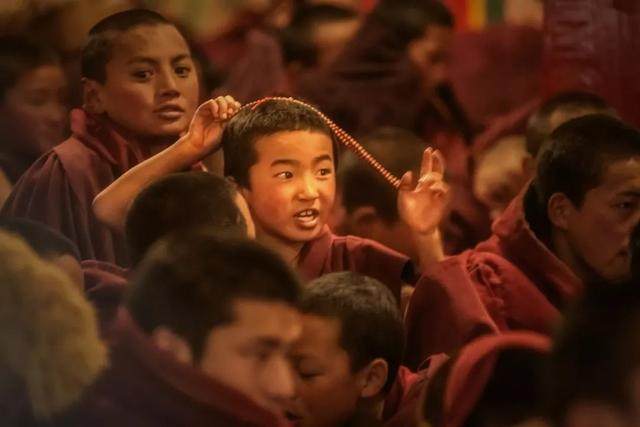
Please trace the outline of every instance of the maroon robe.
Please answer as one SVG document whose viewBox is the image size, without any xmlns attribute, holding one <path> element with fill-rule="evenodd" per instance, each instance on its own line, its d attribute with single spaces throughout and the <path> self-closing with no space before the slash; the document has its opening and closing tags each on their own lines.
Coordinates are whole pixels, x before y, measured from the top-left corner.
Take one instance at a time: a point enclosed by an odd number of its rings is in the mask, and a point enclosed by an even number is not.
<svg viewBox="0 0 640 427">
<path fill-rule="evenodd" d="M 492 237 L 475 248 L 445 260 L 419 282 L 409 304 L 406 320 L 407 330 L 407 366 L 415 367 L 432 354 L 453 351 L 472 339 L 484 333 L 519 329 L 535 331 L 547 335 L 551 334 L 560 318 L 560 310 L 582 291 L 583 284 L 570 268 L 554 255 L 532 230 L 525 214 L 525 204 L 528 213 L 534 210 L 535 203 L 533 191 L 530 187 L 526 194 L 518 196 L 494 224 Z"/>
<path fill-rule="evenodd" d="M 125 310 L 121 310 L 118 315 L 111 352 L 110 366 L 89 389 L 81 401 L 60 421 L 60 425 L 69 426 L 140 427 L 183 426 L 187 427 L 210 426 L 266 427 L 283 425 L 279 418 L 259 407 L 243 395 L 219 383 L 191 366 L 178 362 L 170 354 L 158 349 L 134 322 Z"/>
<path fill-rule="evenodd" d="M 403 283 L 413 284 L 416 280 L 413 268 L 413 264 L 407 256 L 386 247 L 374 241 L 353 236 L 336 236 L 326 227 L 324 232 L 317 238 L 305 244 L 300 254 L 298 269 L 305 280 L 312 280 L 328 273 L 343 271 L 351 271 L 377 279 L 388 287 L 400 302 L 401 287 Z"/>
<path fill-rule="evenodd" d="M 126 171 L 151 155 L 147 149 L 134 141 L 132 137 L 105 119 L 94 117 L 82 110 L 76 109 L 71 112 L 71 124 L 72 136 L 39 159 L 27 171 L 17 183 L 2 210 L 2 215 L 29 218 L 43 223 L 63 233 L 78 246 L 82 259 L 95 259 L 123 265 L 129 264 L 124 237 L 113 232 L 94 217 L 91 206 L 93 199 L 105 188 Z"/>
<path fill-rule="evenodd" d="M 112 264 L 101 261 L 90 260 L 86 260 L 81 263 L 85 281 L 85 293 L 87 298 L 94 308 L 96 312 L 102 338 L 107 340 L 110 335 L 113 321 L 116 317 L 118 309 L 123 301 L 128 282 L 130 271 Z"/>
</svg>

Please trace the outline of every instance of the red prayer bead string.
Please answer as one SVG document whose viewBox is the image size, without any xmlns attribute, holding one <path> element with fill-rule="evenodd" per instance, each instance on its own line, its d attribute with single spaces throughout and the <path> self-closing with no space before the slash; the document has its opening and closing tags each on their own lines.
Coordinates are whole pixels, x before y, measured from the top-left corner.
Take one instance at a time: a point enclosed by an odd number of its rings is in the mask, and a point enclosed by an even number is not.
<svg viewBox="0 0 640 427">
<path fill-rule="evenodd" d="M 241 109 L 249 108 L 253 110 L 263 103 L 271 100 L 282 101 L 286 101 L 301 105 L 313 111 L 323 119 L 337 138 L 343 145 L 351 150 L 368 164 L 382 176 L 387 181 L 397 189 L 400 184 L 400 180 L 390 172 L 380 163 L 354 138 L 336 124 L 323 113 L 313 106 L 292 97 L 266 97 L 243 105 Z"/>
</svg>

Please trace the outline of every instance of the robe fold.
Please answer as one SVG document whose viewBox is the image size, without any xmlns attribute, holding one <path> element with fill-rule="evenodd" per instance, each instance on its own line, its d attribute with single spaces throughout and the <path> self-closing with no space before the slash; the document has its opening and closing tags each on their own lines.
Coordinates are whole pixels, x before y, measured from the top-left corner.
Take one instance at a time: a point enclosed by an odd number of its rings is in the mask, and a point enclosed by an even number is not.
<svg viewBox="0 0 640 427">
<path fill-rule="evenodd" d="M 114 329 L 114 338 L 112 342 L 110 365 L 89 389 L 81 401 L 61 421 L 60 425 L 70 426 L 139 427 L 183 426 L 188 427 L 209 426 L 266 427 L 283 425 L 279 418 L 259 407 L 242 394 L 223 385 L 191 366 L 176 361 L 172 355 L 157 348 L 135 323 L 125 310 L 120 310 Z"/>
<path fill-rule="evenodd" d="M 403 283 L 413 284 L 416 280 L 413 264 L 407 256 L 386 247 L 374 241 L 353 236 L 336 236 L 326 227 L 324 231 L 318 238 L 306 243 L 301 251 L 298 264 L 298 269 L 304 280 L 312 280 L 328 273 L 343 271 L 351 271 L 377 279 L 388 287 L 399 301 Z"/>
<path fill-rule="evenodd" d="M 124 131 L 105 119 L 90 115 L 83 110 L 75 109 L 70 113 L 72 136 L 37 160 L 18 181 L 2 210 L 2 215 L 28 218 L 45 224 L 61 232 L 78 246 L 82 259 L 94 259 L 124 266 L 129 265 L 124 237 L 113 232 L 97 220 L 91 209 L 93 200 L 100 192 L 126 171 L 149 157 L 151 153 Z"/>
<path fill-rule="evenodd" d="M 535 216 L 535 195 L 531 186 L 524 194 L 519 195 L 493 224 L 491 237 L 474 248 L 459 255 L 447 258 L 419 281 L 409 304 L 406 321 L 407 329 L 407 366 L 414 368 L 432 354 L 454 351 L 470 340 L 482 334 L 510 330 L 530 330 L 546 335 L 552 334 L 560 318 L 560 310 L 582 292 L 583 284 L 567 265 L 557 258 L 532 229 L 527 218 Z"/>
<path fill-rule="evenodd" d="M 84 260 L 81 265 L 85 281 L 85 295 L 94 308 L 96 312 L 101 334 L 103 339 L 108 339 L 114 319 L 123 300 L 127 287 L 130 271 L 112 264 L 101 261 L 91 260 Z"/>
</svg>

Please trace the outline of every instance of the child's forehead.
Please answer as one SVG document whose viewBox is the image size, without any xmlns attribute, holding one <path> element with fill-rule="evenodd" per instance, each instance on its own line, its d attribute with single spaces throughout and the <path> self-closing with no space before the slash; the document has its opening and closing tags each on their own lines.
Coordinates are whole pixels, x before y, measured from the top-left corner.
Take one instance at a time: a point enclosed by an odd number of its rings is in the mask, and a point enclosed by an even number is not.
<svg viewBox="0 0 640 427">
<path fill-rule="evenodd" d="M 113 36 L 112 59 L 119 58 L 147 57 L 152 58 L 162 58 L 183 55 L 190 55 L 189 47 L 183 37 L 176 28 L 171 25 L 165 24 L 157 25 L 140 25 L 124 31 L 115 32 Z"/>
<path fill-rule="evenodd" d="M 308 130 L 295 130 L 293 131 L 282 131 L 267 135 L 260 136 L 256 138 L 255 143 L 256 150 L 259 156 L 284 156 L 305 157 L 323 154 L 330 154 L 333 158 L 333 142 L 330 136 L 320 131 Z"/>
</svg>

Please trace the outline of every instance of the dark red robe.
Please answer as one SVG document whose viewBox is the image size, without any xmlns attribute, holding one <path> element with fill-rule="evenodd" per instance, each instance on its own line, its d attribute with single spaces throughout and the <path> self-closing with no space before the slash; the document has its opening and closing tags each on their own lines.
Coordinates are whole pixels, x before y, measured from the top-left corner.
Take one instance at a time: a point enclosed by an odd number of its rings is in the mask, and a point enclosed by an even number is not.
<svg viewBox="0 0 640 427">
<path fill-rule="evenodd" d="M 2 215 L 24 217 L 41 222 L 63 233 L 78 246 L 82 259 L 95 259 L 123 265 L 128 265 L 126 246 L 123 236 L 113 233 L 94 216 L 91 207 L 93 199 L 105 188 L 126 171 L 149 157 L 150 151 L 107 120 L 89 115 L 81 109 L 71 111 L 71 124 L 72 136 L 36 161 L 18 181 L 2 210 Z"/>
<path fill-rule="evenodd" d="M 583 290 L 583 284 L 570 268 L 554 255 L 533 231 L 527 219 L 535 209 L 535 195 L 530 187 L 526 194 L 517 196 L 501 217 L 494 222 L 492 237 L 475 248 L 446 259 L 420 280 L 409 304 L 406 321 L 407 329 L 407 366 L 415 367 L 432 354 L 453 351 L 472 339 L 484 333 L 519 329 L 535 331 L 547 335 L 551 334 L 560 318 L 560 310 Z"/>
<path fill-rule="evenodd" d="M 130 271 L 112 264 L 101 261 L 90 260 L 86 260 L 81 263 L 85 281 L 85 289 L 86 297 L 93 306 L 96 312 L 102 338 L 108 340 L 113 322 L 124 297 L 128 282 Z"/>
<path fill-rule="evenodd" d="M 388 286 L 399 301 L 401 288 L 403 283 L 413 284 L 416 280 L 413 264 L 407 256 L 386 247 L 374 241 L 353 236 L 336 236 L 326 227 L 325 231 L 316 239 L 305 244 L 300 254 L 298 269 L 305 280 L 312 280 L 328 273 L 343 271 L 353 271 L 376 279 Z"/>
<path fill-rule="evenodd" d="M 77 405 L 60 421 L 60 425 L 69 426 L 140 427 L 183 426 L 188 427 L 209 426 L 266 427 L 283 425 L 279 418 L 259 407 L 243 395 L 219 383 L 191 366 L 176 361 L 172 355 L 158 349 L 139 328 L 125 310 L 120 310 L 114 330 L 114 339 L 112 343 L 110 365 Z"/>
</svg>

